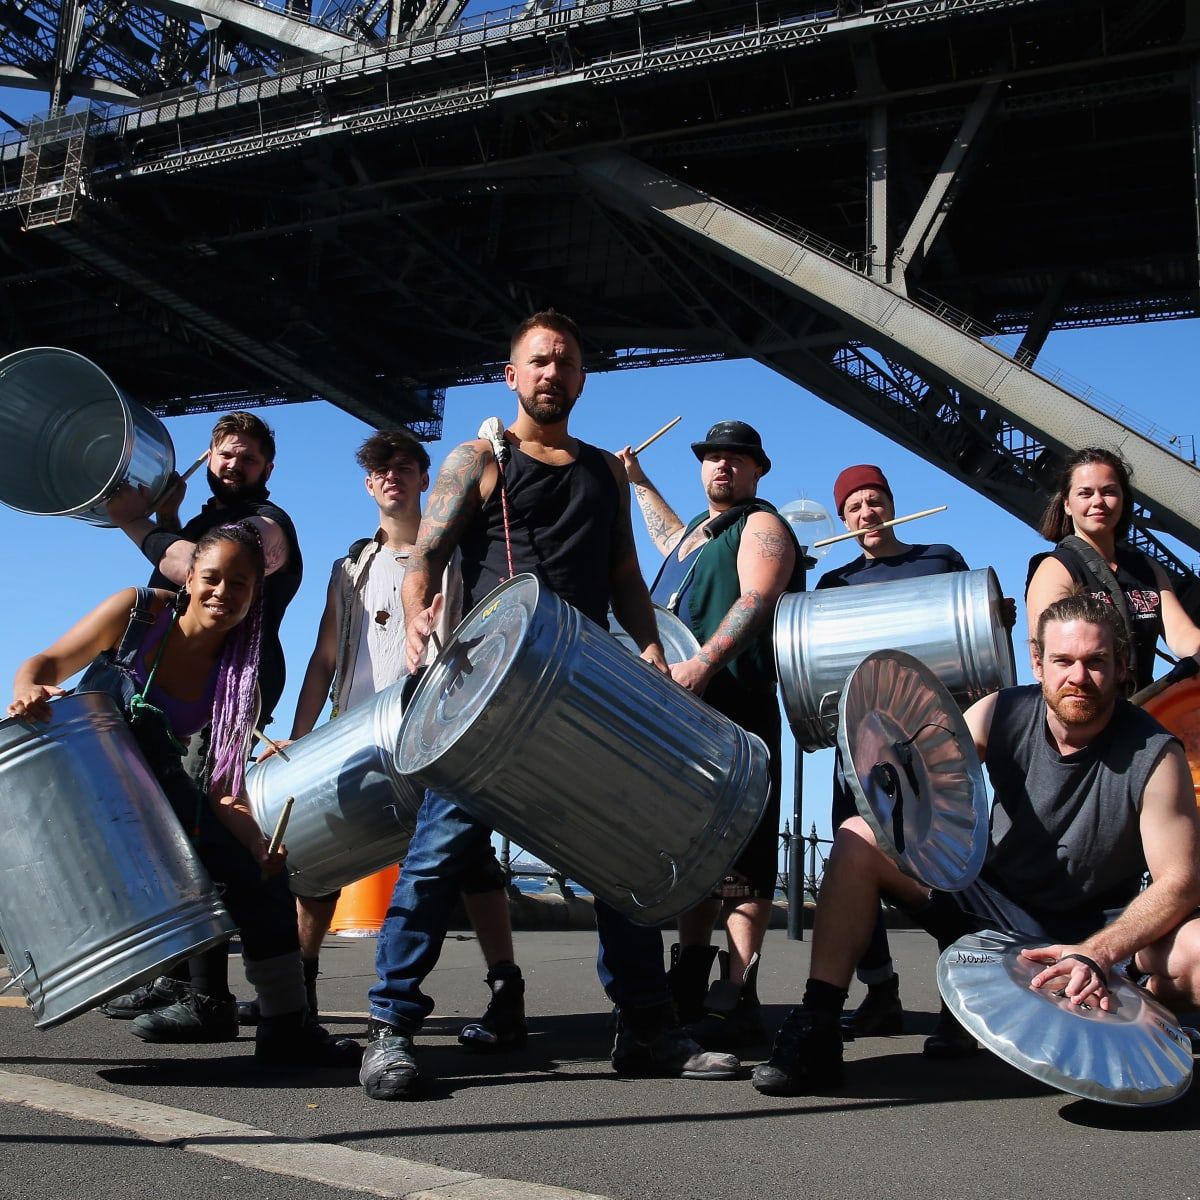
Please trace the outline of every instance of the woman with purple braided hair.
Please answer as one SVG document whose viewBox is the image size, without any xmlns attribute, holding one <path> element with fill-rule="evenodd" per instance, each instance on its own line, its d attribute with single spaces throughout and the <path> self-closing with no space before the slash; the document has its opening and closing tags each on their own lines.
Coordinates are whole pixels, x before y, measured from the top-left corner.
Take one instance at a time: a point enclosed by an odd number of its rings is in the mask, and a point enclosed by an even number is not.
<svg viewBox="0 0 1200 1200">
<path fill-rule="evenodd" d="M 332 1039 L 308 1014 L 293 901 L 282 872 L 285 850 L 272 854 L 249 809 L 243 790 L 244 766 L 258 711 L 257 679 L 261 633 L 262 546 L 254 526 L 239 524 L 213 528 L 198 541 L 181 593 L 133 587 L 110 596 L 47 649 L 27 660 L 17 672 L 8 716 L 48 720 L 50 698 L 64 694 L 59 684 L 87 665 L 79 690 L 105 690 L 117 700 L 140 748 L 240 929 L 247 978 L 256 988 L 262 1017 L 256 1036 L 255 1059 L 265 1065 L 321 1065 L 358 1067 L 359 1052 L 353 1041 Z M 225 1041 L 237 1036 L 236 1006 L 228 987 L 226 955 L 204 955 L 205 975 L 182 992 L 175 1016 L 196 1029 L 195 1041 Z M 182 768 L 186 740 L 212 724 L 206 770 L 207 796 Z M 155 1041 L 153 1020 L 168 1009 L 136 1018 L 133 1033 Z"/>
</svg>

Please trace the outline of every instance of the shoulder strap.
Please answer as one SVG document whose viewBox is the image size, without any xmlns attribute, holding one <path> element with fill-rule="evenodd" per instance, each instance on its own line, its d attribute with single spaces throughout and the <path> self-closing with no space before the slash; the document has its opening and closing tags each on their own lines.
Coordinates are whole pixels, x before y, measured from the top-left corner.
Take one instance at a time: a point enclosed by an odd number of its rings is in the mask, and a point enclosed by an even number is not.
<svg viewBox="0 0 1200 1200">
<path fill-rule="evenodd" d="M 1136 650 L 1133 639 L 1133 624 L 1126 597 L 1107 561 L 1088 543 L 1074 534 L 1069 534 L 1059 542 L 1059 547 L 1077 556 L 1085 569 L 1108 595 L 1123 621 L 1129 637 L 1129 676 L 1135 678 L 1137 669 Z"/>
<path fill-rule="evenodd" d="M 114 661 L 126 666 L 131 663 L 155 618 L 151 610 L 154 599 L 153 589 L 139 586 L 136 590 L 135 602 L 130 611 L 130 618 L 120 642 L 112 655 Z"/>
</svg>

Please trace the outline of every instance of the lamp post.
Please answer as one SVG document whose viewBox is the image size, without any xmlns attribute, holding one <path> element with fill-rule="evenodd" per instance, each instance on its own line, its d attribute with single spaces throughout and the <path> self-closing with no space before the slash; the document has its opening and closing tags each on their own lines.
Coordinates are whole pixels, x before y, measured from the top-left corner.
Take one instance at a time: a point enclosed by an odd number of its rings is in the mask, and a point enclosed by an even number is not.
<svg viewBox="0 0 1200 1200">
<path fill-rule="evenodd" d="M 791 837 L 788 844 L 788 919 L 787 932 L 789 940 L 803 940 L 804 872 L 802 827 L 803 807 L 803 753 L 797 742 L 795 749 Z M 791 524 L 800 545 L 799 576 L 799 591 L 807 590 L 807 572 L 816 566 L 817 558 L 823 555 L 827 548 L 817 549 L 815 558 L 807 552 L 811 544 L 833 534 L 835 527 L 831 516 L 823 506 L 812 500 L 800 499 L 781 506 L 778 513 Z"/>
</svg>

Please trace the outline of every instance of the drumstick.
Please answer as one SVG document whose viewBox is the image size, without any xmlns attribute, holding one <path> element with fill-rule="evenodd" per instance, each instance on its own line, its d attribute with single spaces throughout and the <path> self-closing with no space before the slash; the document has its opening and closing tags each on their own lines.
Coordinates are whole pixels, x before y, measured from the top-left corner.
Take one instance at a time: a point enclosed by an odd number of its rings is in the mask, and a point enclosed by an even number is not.
<svg viewBox="0 0 1200 1200">
<path fill-rule="evenodd" d="M 184 473 L 180 478 L 180 482 L 186 482 L 209 456 L 210 451 L 206 448 L 200 455 Z"/>
<path fill-rule="evenodd" d="M 678 416 L 663 426 L 638 446 L 632 452 L 635 457 L 638 455 L 681 421 L 682 416 Z"/>
<path fill-rule="evenodd" d="M 874 530 L 882 529 L 945 511 L 949 508 L 946 504 L 936 507 L 892 519 L 883 523 L 854 531 L 850 531 L 814 542 L 810 548 L 815 549 L 853 538 L 860 537 Z"/>
<path fill-rule="evenodd" d="M 286 753 L 283 747 L 264 733 L 260 728 L 256 727 L 253 731 L 255 736 L 264 742 L 286 762 L 290 762 L 290 758 Z"/>
<path fill-rule="evenodd" d="M 268 859 L 277 853 L 282 843 L 294 803 L 294 797 L 290 796 L 285 799 L 268 846 L 267 855 Z M 269 878 L 264 870 L 262 874 L 263 879 Z"/>
</svg>

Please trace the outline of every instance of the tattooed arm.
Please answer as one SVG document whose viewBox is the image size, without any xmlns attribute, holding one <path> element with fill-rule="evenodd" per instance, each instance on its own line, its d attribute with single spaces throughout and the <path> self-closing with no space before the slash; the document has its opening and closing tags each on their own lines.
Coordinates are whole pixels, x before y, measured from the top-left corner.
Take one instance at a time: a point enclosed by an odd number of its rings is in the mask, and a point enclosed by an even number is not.
<svg viewBox="0 0 1200 1200">
<path fill-rule="evenodd" d="M 748 517 L 740 542 L 737 562 L 740 595 L 695 657 L 671 667 L 672 678 L 697 694 L 701 694 L 714 674 L 745 649 L 771 618 L 776 604 L 790 580 L 795 564 L 795 544 L 782 520 L 770 512 L 754 512 Z"/>
<path fill-rule="evenodd" d="M 666 557 L 677 546 L 685 531 L 685 524 L 669 505 L 642 469 L 630 445 L 617 452 L 642 513 L 650 538 L 657 549 Z"/>
<path fill-rule="evenodd" d="M 660 641 L 649 592 L 641 572 L 632 530 L 628 488 L 618 486 L 619 509 L 614 524 L 609 573 L 611 607 L 618 621 L 634 640 L 642 652 L 641 657 L 663 672 L 668 672 Z M 624 472 L 620 463 L 611 455 L 605 454 L 619 486 L 624 480 Z"/>
<path fill-rule="evenodd" d="M 405 571 L 401 593 L 404 610 L 406 645 L 406 664 L 410 673 L 415 673 L 424 662 L 426 644 L 439 616 L 439 609 L 434 603 L 444 570 L 468 523 L 490 494 L 496 482 L 497 470 L 491 444 L 484 438 L 459 444 L 445 460 L 425 507 L 414 548 Z"/>
</svg>

